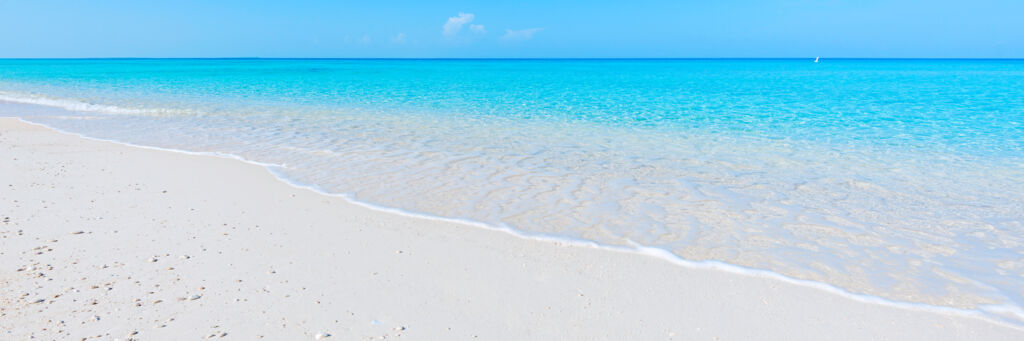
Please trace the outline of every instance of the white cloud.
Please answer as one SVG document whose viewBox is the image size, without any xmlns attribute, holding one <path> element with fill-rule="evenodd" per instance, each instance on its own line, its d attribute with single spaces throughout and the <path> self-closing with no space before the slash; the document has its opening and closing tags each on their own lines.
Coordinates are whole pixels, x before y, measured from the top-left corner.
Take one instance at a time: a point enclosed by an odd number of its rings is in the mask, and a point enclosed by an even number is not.
<svg viewBox="0 0 1024 341">
<path fill-rule="evenodd" d="M 370 43 L 371 42 L 371 38 L 369 35 L 365 34 L 358 38 L 354 38 L 347 34 L 344 38 L 344 42 L 347 43 L 353 43 L 357 44 L 366 45 Z"/>
<path fill-rule="evenodd" d="M 406 35 L 403 33 L 398 33 L 398 34 L 391 38 L 391 42 L 397 44 L 404 44 L 406 41 Z"/>
<path fill-rule="evenodd" d="M 516 30 L 506 29 L 505 31 L 506 33 L 500 39 L 511 41 L 518 41 L 531 39 L 536 33 L 540 32 L 544 28 L 527 28 L 529 29 Z"/>
<path fill-rule="evenodd" d="M 470 31 L 472 31 L 476 33 L 485 34 L 486 32 L 485 27 L 482 25 L 471 24 L 469 27 Z"/>
<path fill-rule="evenodd" d="M 457 17 L 449 17 L 447 21 L 443 26 L 442 33 L 445 37 L 453 37 L 461 30 L 463 26 L 473 21 L 474 17 L 473 13 L 464 13 L 460 12 Z M 470 25 L 473 26 L 479 26 L 477 25 Z"/>
</svg>

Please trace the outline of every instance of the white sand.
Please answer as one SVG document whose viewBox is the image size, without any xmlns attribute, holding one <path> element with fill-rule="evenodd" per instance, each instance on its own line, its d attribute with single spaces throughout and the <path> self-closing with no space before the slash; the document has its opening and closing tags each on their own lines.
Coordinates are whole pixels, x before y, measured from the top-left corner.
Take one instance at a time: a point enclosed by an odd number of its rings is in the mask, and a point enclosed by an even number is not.
<svg viewBox="0 0 1024 341">
<path fill-rule="evenodd" d="M 235 160 L 145 149 L 80 138 L 4 117 L 0 121 L 0 331 L 2 340 L 102 338 L 106 339 L 179 340 L 213 338 L 289 340 L 314 339 L 316 333 L 332 333 L 331 339 L 399 339 L 422 340 L 460 339 L 509 340 L 600 339 L 623 340 L 739 340 L 758 339 L 1023 340 L 1023 330 L 977 318 L 866 303 L 824 291 L 767 278 L 683 267 L 655 257 L 526 239 L 473 226 L 389 214 L 284 184 L 260 167 Z"/>
</svg>

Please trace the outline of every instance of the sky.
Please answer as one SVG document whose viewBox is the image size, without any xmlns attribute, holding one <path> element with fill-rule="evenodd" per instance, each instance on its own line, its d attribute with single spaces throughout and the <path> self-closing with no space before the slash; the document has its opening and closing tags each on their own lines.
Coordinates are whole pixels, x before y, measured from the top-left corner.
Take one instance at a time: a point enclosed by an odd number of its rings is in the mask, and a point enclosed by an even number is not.
<svg viewBox="0 0 1024 341">
<path fill-rule="evenodd" d="M 780 57 L 927 58 L 1024 58 L 1024 0 L 927 1 L 907 0 L 816 1 L 784 0 L 692 0 L 572 1 L 545 0 L 511 1 L 378 1 L 155 0 L 0 0 L 0 58 L 161 57 L 452 58 L 760 58 Z"/>
</svg>

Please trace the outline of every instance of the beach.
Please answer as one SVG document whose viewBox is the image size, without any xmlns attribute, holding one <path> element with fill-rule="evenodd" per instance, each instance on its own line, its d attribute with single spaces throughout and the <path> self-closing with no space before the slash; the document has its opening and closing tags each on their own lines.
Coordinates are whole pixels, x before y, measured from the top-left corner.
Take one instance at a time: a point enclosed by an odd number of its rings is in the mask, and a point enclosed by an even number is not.
<svg viewBox="0 0 1024 341">
<path fill-rule="evenodd" d="M 282 182 L 263 167 L 229 158 L 149 149 L 83 138 L 12 118 L 0 118 L 0 220 L 0 298 L 2 339 L 128 339 L 151 340 L 216 338 L 233 339 L 479 339 L 488 340 L 555 339 L 719 340 L 773 339 L 1010 340 L 1024 338 L 1023 329 L 965 312 L 881 304 L 773 277 L 683 266 L 655 256 L 556 240 L 533 239 L 505 231 L 378 210 Z"/>
<path fill-rule="evenodd" d="M 1018 85 L 1023 64 L 1013 60 L 833 60 L 823 64 L 802 60 L 607 60 L 95 59 L 91 60 L 0 60 L 0 116 L 13 116 L 80 136 L 150 148 L 228 157 L 260 166 L 282 181 L 387 212 L 459 223 L 546 240 L 648 252 L 671 261 L 795 281 L 890 303 L 946 307 L 1024 323 L 1024 167 L 1023 88 Z"/>
</svg>

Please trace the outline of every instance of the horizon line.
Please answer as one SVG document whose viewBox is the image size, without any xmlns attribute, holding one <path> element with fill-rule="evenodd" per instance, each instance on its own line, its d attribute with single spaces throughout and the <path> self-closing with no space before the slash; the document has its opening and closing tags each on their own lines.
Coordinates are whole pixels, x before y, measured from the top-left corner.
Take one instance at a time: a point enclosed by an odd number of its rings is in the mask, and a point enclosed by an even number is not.
<svg viewBox="0 0 1024 341">
<path fill-rule="evenodd" d="M 801 60 L 818 58 L 832 60 L 1024 60 L 1024 57 L 821 57 L 815 56 L 813 57 L 0 57 L 0 60 Z"/>
</svg>

